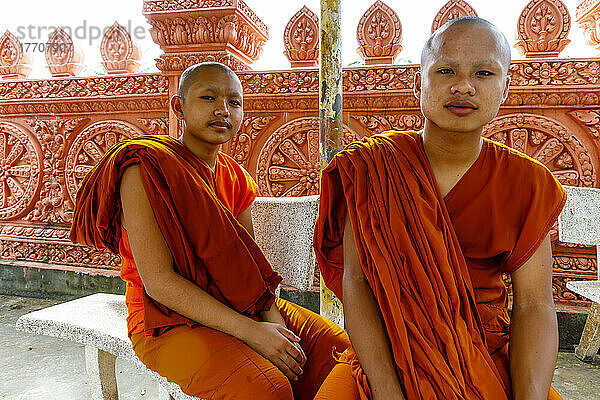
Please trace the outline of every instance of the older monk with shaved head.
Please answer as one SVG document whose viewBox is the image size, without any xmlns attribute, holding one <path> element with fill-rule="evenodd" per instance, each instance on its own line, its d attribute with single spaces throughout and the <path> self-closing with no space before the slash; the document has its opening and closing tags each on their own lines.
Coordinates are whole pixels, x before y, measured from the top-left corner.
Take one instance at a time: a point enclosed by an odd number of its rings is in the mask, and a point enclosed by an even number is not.
<svg viewBox="0 0 600 400">
<path fill-rule="evenodd" d="M 108 248 L 122 257 L 121 277 L 126 281 L 127 327 L 135 354 L 147 367 L 179 385 L 186 394 L 208 399 L 250 399 L 275 400 L 312 399 L 323 381 L 335 364 L 332 349 L 345 350 L 349 344 L 347 336 L 339 327 L 316 314 L 275 296 L 274 292 L 281 279 L 254 242 L 250 206 L 256 196 L 257 186 L 247 172 L 231 158 L 220 151 L 221 146 L 236 135 L 243 119 L 243 93 L 240 81 L 231 69 L 219 63 L 201 63 L 188 68 L 181 76 L 178 95 L 171 99 L 172 111 L 185 124 L 182 137 L 146 136 L 122 142 L 111 149 L 85 179 L 77 196 L 71 235 L 72 241 L 100 248 Z"/>
<path fill-rule="evenodd" d="M 315 232 L 315 247 L 324 281 L 342 299 L 352 347 L 337 356 L 338 362 L 317 394 L 316 399 L 541 400 L 561 398 L 551 386 L 558 346 L 557 323 L 552 292 L 552 258 L 549 231 L 566 201 L 566 192 L 546 167 L 515 150 L 481 137 L 484 126 L 496 116 L 509 90 L 510 47 L 505 37 L 491 23 L 479 18 L 459 18 L 444 25 L 432 35 L 423 48 L 420 71 L 415 76 L 414 91 L 426 120 L 421 132 L 385 132 L 352 144 L 339 153 L 323 172 L 319 218 Z M 511 274 L 514 297 L 511 320 L 508 315 L 508 298 L 502 275 Z"/>
</svg>

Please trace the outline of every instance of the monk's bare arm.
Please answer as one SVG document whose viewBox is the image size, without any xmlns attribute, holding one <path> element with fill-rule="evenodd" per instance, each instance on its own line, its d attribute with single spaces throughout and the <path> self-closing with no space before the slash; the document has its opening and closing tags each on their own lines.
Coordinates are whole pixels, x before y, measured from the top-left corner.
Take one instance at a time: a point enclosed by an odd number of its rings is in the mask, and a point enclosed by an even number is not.
<svg viewBox="0 0 600 400">
<path fill-rule="evenodd" d="M 350 219 L 346 217 L 343 242 L 344 254 L 344 273 L 343 277 L 344 309 L 345 321 L 348 333 L 361 365 L 367 376 L 374 400 L 387 399 L 404 399 L 393 359 L 388 337 L 380 311 L 361 266 Z"/>
<path fill-rule="evenodd" d="M 553 300 L 552 283 L 552 253 L 549 235 L 529 260 L 512 274 L 512 280 L 514 296 L 510 336 L 510 368 L 515 400 L 546 400 L 555 367 L 558 348 L 558 333 L 556 313 Z"/>
<path fill-rule="evenodd" d="M 259 315 L 261 320 L 276 323 L 281 325 L 286 326 L 285 320 L 283 318 L 275 302 L 271 306 L 269 310 L 261 312 Z M 238 222 L 243 226 L 252 237 L 254 237 L 254 233 L 251 212 L 251 207 L 249 207 L 240 213 L 237 218 Z M 294 342 L 295 345 L 301 353 L 301 357 L 300 364 L 302 368 L 305 363 L 307 358 L 303 350 L 298 342 Z"/>
<path fill-rule="evenodd" d="M 123 174 L 120 191 L 123 210 L 122 219 L 127 233 L 135 263 L 147 294 L 155 300 L 180 314 L 209 327 L 231 335 L 243 341 L 274 364 L 289 378 L 294 380 L 302 372 L 299 362 L 304 357 L 292 343 L 300 340 L 293 333 L 280 324 L 264 322 L 256 322 L 221 303 L 198 286 L 174 271 L 172 256 L 158 225 L 143 185 L 138 164 L 128 168 Z"/>
<path fill-rule="evenodd" d="M 237 218 L 238 222 L 243 226 L 250 235 L 254 238 L 254 233 L 252 220 L 251 213 L 251 207 L 248 207 L 248 208 L 240 213 Z"/>
</svg>

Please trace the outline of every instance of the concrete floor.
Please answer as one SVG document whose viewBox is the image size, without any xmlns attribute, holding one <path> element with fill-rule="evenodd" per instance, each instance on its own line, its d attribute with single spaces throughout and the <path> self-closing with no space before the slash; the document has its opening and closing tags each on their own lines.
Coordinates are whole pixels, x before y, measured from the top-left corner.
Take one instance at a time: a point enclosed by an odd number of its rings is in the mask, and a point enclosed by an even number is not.
<svg viewBox="0 0 600 400">
<path fill-rule="evenodd" d="M 85 363 L 83 353 L 83 346 L 69 341 L 50 337 L 27 334 L 16 331 L 14 325 L 19 316 L 29 312 L 56 304 L 57 301 L 51 300 L 6 296 L 0 295 L 0 399 L 19 400 L 86 400 L 90 398 L 85 371 Z M 566 400 L 600 400 L 600 366 L 582 363 L 571 353 L 560 352 L 553 384 Z M 158 395 L 156 383 L 129 363 L 118 360 L 117 365 L 117 380 L 121 400 L 148 399 L 156 399 Z"/>
</svg>

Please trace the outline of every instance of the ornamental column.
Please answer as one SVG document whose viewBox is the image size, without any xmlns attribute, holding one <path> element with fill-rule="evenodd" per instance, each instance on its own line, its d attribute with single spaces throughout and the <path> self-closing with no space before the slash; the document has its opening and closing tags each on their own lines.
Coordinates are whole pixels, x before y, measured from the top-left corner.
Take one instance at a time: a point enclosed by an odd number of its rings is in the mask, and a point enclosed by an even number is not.
<svg viewBox="0 0 600 400">
<path fill-rule="evenodd" d="M 321 0 L 320 58 L 319 111 L 319 143 L 321 166 L 321 171 L 343 147 L 342 112 L 342 67 L 341 44 L 341 0 Z M 320 282 L 320 314 L 343 327 L 343 316 L 342 305 L 338 298 L 325 285 L 321 275 Z"/>
<path fill-rule="evenodd" d="M 169 77 L 169 97 L 176 95 L 181 73 L 188 67 L 199 62 L 214 61 L 222 63 L 237 71 L 250 70 L 253 62 L 257 60 L 268 37 L 268 28 L 247 5 L 243 0 L 194 0 L 185 2 L 176 0 L 144 0 L 143 13 L 151 26 L 150 32 L 154 42 L 158 44 L 164 52 L 156 61 L 157 68 Z M 178 121 L 170 109 L 169 114 L 169 135 L 178 136 Z"/>
</svg>

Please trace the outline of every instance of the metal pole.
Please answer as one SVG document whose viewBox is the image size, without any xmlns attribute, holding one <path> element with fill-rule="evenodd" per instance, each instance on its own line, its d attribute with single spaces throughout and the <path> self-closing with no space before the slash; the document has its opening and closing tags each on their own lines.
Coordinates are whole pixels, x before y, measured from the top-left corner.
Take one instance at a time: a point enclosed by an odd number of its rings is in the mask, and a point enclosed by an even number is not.
<svg viewBox="0 0 600 400">
<path fill-rule="evenodd" d="M 341 0 L 321 0 L 320 60 L 319 111 L 319 142 L 321 171 L 343 147 L 342 112 L 342 68 L 341 45 Z M 343 312 L 341 303 L 325 285 L 321 276 L 320 285 L 320 314 L 343 327 Z"/>
</svg>

